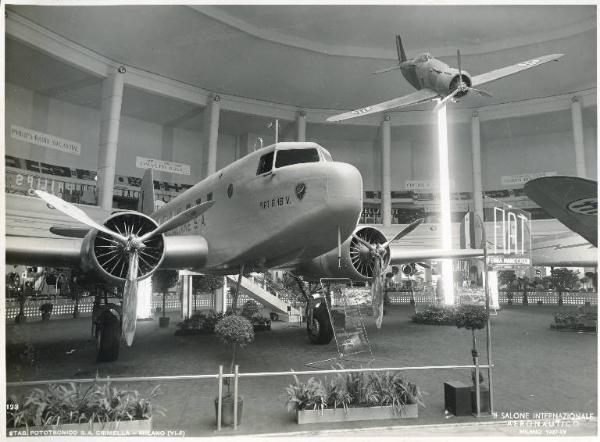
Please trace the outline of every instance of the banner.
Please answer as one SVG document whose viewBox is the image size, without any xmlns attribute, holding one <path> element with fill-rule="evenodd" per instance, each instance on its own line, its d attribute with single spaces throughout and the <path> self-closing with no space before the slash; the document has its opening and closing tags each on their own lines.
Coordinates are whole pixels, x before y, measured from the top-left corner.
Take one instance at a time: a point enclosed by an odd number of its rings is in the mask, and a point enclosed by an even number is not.
<svg viewBox="0 0 600 442">
<path fill-rule="evenodd" d="M 190 175 L 190 165 L 155 159 L 146 158 L 137 156 L 136 159 L 136 167 L 142 169 L 146 169 L 150 168 L 156 170 L 164 172 L 186 175 Z"/>
<path fill-rule="evenodd" d="M 555 171 L 551 171 L 547 172 L 539 172 L 508 176 L 501 176 L 501 184 L 504 186 L 515 186 L 517 185 L 522 186 L 527 182 L 533 179 L 548 176 L 555 176 L 559 174 Z"/>
<path fill-rule="evenodd" d="M 76 142 L 33 130 L 31 129 L 15 125 L 11 125 L 11 137 L 15 139 L 39 146 L 53 149 L 76 155 L 80 155 L 81 151 L 81 144 Z"/>
<path fill-rule="evenodd" d="M 416 190 L 414 191 L 423 190 L 434 190 L 439 188 L 439 181 L 429 180 L 405 180 L 405 188 L 408 190 Z M 450 189 L 452 189 L 456 186 L 454 180 L 450 180 Z"/>
</svg>

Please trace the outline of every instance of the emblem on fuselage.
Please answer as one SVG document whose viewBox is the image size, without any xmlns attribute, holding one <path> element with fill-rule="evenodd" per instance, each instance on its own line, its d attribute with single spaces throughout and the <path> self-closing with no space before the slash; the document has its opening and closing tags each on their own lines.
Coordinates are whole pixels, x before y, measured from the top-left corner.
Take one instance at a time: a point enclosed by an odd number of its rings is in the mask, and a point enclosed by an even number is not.
<svg viewBox="0 0 600 442">
<path fill-rule="evenodd" d="M 594 197 L 590 198 L 585 198 L 570 202 L 567 206 L 567 209 L 572 212 L 578 214 L 590 216 L 594 216 L 598 214 L 597 205 L 597 198 Z"/>
<path fill-rule="evenodd" d="M 306 185 L 303 183 L 298 183 L 295 188 L 295 193 L 298 199 L 301 200 L 302 200 L 306 192 Z"/>
</svg>

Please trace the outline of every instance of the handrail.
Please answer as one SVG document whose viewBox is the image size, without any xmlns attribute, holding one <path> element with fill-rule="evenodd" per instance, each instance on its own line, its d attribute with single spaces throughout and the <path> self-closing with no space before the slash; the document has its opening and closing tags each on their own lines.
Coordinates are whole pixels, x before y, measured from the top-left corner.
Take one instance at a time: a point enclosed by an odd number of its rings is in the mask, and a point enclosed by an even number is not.
<svg viewBox="0 0 600 442">
<path fill-rule="evenodd" d="M 201 375 L 179 375 L 136 377 L 119 377 L 67 379 L 15 382 L 5 382 L 6 387 L 16 387 L 34 385 L 72 383 L 113 382 L 135 382 L 158 381 L 188 380 L 201 379 L 218 379 L 221 374 L 205 374 Z M 278 376 L 303 375 L 357 372 L 396 371 L 422 370 L 443 369 L 472 369 L 477 367 L 474 365 L 444 365 L 440 366 L 412 366 L 408 367 L 358 368 L 317 370 L 269 372 L 252 372 L 244 373 L 238 372 L 238 377 L 255 377 Z M 222 378 L 235 378 L 235 373 L 223 373 Z M 479 365 L 479 368 L 489 368 L 489 365 Z"/>
</svg>

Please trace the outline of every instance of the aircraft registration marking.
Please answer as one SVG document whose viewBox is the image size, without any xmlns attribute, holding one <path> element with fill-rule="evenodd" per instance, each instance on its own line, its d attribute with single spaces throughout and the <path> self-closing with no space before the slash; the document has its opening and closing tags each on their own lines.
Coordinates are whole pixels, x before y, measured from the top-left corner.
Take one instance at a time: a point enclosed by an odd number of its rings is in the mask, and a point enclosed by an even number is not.
<svg viewBox="0 0 600 442">
<path fill-rule="evenodd" d="M 527 67 L 529 67 L 537 65 L 542 60 L 538 59 L 532 59 L 518 64 L 518 66 Z"/>
<path fill-rule="evenodd" d="M 287 196 L 280 196 L 269 200 L 259 201 L 259 205 L 261 209 L 266 209 L 284 206 L 291 205 L 292 203 L 292 199 L 289 195 Z"/>
<path fill-rule="evenodd" d="M 372 108 L 370 107 L 364 107 L 366 108 L 359 109 L 352 112 L 352 113 L 357 114 L 362 114 L 367 112 Z"/>
</svg>

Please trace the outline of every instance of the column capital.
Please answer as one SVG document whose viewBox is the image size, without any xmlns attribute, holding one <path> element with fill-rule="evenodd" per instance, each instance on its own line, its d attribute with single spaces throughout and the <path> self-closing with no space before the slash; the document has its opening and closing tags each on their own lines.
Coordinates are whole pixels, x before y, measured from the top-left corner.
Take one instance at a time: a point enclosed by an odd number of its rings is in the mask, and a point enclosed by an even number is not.
<svg viewBox="0 0 600 442">
<path fill-rule="evenodd" d="M 391 120 L 391 118 L 390 114 L 386 113 L 385 113 L 383 117 L 383 121 L 386 122 Z"/>
<path fill-rule="evenodd" d="M 297 111 L 297 116 L 300 117 L 306 117 L 307 114 L 306 110 L 302 110 L 304 109 Z"/>
<path fill-rule="evenodd" d="M 127 70 L 125 66 L 121 65 L 117 68 L 117 72 L 121 74 L 123 74 L 127 72 Z"/>
<path fill-rule="evenodd" d="M 571 101 L 572 103 L 576 103 L 580 102 L 580 97 L 576 95 L 575 95 L 571 97 Z"/>
<path fill-rule="evenodd" d="M 216 102 L 217 103 L 221 101 L 221 98 L 219 94 L 214 94 L 212 97 L 213 102 Z"/>
<path fill-rule="evenodd" d="M 474 111 L 472 114 L 473 119 L 474 118 L 478 118 L 479 116 L 479 115 L 478 111 Z"/>
</svg>

